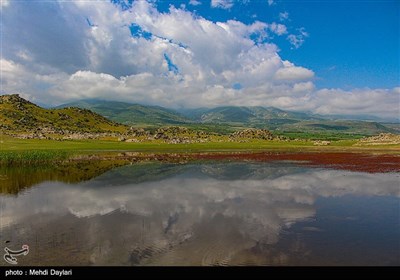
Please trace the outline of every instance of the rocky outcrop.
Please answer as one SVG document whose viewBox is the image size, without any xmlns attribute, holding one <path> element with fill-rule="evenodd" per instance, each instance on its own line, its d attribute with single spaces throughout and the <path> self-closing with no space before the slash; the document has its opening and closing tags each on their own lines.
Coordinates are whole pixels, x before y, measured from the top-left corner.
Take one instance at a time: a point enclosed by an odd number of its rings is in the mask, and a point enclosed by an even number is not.
<svg viewBox="0 0 400 280">
<path fill-rule="evenodd" d="M 133 137 L 149 137 L 150 135 L 150 131 L 147 131 L 142 128 L 138 128 L 130 127 L 128 134 Z"/>
<path fill-rule="evenodd" d="M 331 142 L 329 141 L 315 140 L 314 142 L 313 140 L 313 145 L 318 146 L 326 146 L 331 144 Z"/>
<path fill-rule="evenodd" d="M 159 139 L 170 140 L 173 138 L 179 137 L 186 136 L 189 134 L 189 129 L 184 127 L 179 127 L 173 126 L 171 127 L 166 127 L 160 128 L 156 131 L 154 135 L 154 139 Z"/>
<path fill-rule="evenodd" d="M 173 126 L 167 127 L 162 127 L 158 129 L 152 134 L 150 132 L 143 129 L 137 129 L 131 128 L 129 133 L 120 138 L 120 141 L 131 142 L 159 141 L 172 144 L 180 144 L 197 143 L 208 142 L 211 138 L 212 133 L 208 133 L 203 131 L 198 131 L 190 129 L 185 127 Z"/>
<path fill-rule="evenodd" d="M 239 140 L 239 141 L 244 139 L 247 140 L 255 139 L 264 140 L 285 140 L 288 138 L 281 136 L 277 136 L 273 135 L 270 131 L 265 129 L 261 129 L 249 128 L 250 129 L 246 129 L 234 132 L 229 137 L 231 141 Z"/>
<path fill-rule="evenodd" d="M 37 106 L 27 100 L 20 97 L 19 94 L 12 94 L 10 95 L 1 95 L 0 98 L 0 104 L 11 104 L 18 108 L 19 109 L 23 109 L 24 107 L 24 105 L 30 105 Z"/>
<path fill-rule="evenodd" d="M 381 134 L 374 136 L 361 138 L 356 145 L 385 145 L 396 144 L 400 144 L 400 135 L 396 134 L 388 133 L 381 133 Z"/>
<path fill-rule="evenodd" d="M 44 139 L 67 140 L 100 139 L 113 137 L 119 141 L 124 142 L 136 143 L 143 142 L 155 141 L 173 144 L 205 143 L 210 142 L 223 142 L 227 141 L 236 142 L 245 142 L 253 140 L 287 140 L 287 138 L 280 136 L 274 136 L 270 131 L 263 129 L 246 129 L 235 132 L 228 136 L 223 136 L 216 133 L 212 133 L 199 130 L 195 130 L 185 127 L 172 126 L 168 127 L 162 127 L 156 130 L 152 133 L 148 130 L 141 128 L 134 128 L 132 127 L 127 131 L 123 133 L 102 132 L 96 133 L 83 132 L 79 133 L 74 131 L 55 129 L 47 127 L 38 127 L 35 131 L 15 134 L 8 134 L 16 138 L 29 139 Z"/>
</svg>

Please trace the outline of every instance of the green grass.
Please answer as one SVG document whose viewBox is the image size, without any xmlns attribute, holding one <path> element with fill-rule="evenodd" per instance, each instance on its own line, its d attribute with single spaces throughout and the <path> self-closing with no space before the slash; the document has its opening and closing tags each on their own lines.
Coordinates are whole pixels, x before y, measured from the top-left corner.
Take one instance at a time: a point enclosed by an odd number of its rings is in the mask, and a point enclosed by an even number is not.
<svg viewBox="0 0 400 280">
<path fill-rule="evenodd" d="M 23 164 L 26 165 L 43 164 L 52 163 L 56 161 L 61 161 L 67 159 L 69 155 L 67 151 L 59 150 L 24 150 L 14 151 L 10 150 L 8 151 L 0 150 L 0 165 L 10 166 L 15 165 L 19 165 Z"/>
<path fill-rule="evenodd" d="M 300 139 L 321 140 L 335 141 L 342 140 L 353 140 L 360 139 L 368 135 L 363 134 L 346 133 L 334 132 L 287 132 L 273 131 L 273 133 L 277 135 L 281 135 L 287 137 L 291 139 Z"/>
<path fill-rule="evenodd" d="M 328 146 L 314 146 L 312 141 L 271 141 L 257 140 L 246 142 L 216 142 L 184 144 L 170 144 L 159 142 L 135 143 L 130 143 L 114 141 L 96 140 L 77 140 L 63 141 L 49 140 L 27 139 L 18 139 L 7 136 L 0 136 L 0 165 L 7 165 L 29 164 L 40 163 L 48 163 L 56 161 L 60 161 L 76 154 L 88 154 L 108 152 L 130 151 L 162 153 L 175 152 L 181 153 L 202 152 L 220 152 L 243 151 L 249 152 L 266 151 L 285 151 L 300 152 L 307 151 L 330 152 L 340 151 L 355 152 L 359 151 L 364 152 L 369 152 L 400 153 L 400 145 L 353 146 L 357 140 L 348 140 L 334 141 Z"/>
<path fill-rule="evenodd" d="M 304 141 L 298 142 L 261 141 L 253 141 L 244 143 L 232 142 L 215 142 L 203 143 L 181 144 L 170 144 L 161 142 L 130 143 L 114 141 L 96 140 L 77 140 L 61 141 L 49 140 L 27 139 L 3 138 L 0 142 L 0 151 L 46 150 L 83 151 L 110 151 L 114 150 L 118 151 L 125 150 L 138 150 L 142 151 L 165 150 L 173 151 L 180 150 L 188 151 L 195 150 L 209 150 L 242 149 L 246 150 L 251 149 L 276 148 L 279 147 L 283 148 L 300 147 L 312 145 L 312 143 Z"/>
<path fill-rule="evenodd" d="M 44 128 L 57 131 L 64 130 L 75 132 L 88 132 L 92 133 L 103 132 L 125 132 L 128 127 L 111 121 L 102 116 L 85 109 L 72 108 L 52 109 L 45 109 L 38 106 L 23 99 L 16 95 L 5 95 L 0 97 L 0 115 L 1 125 L 7 130 L 14 133 L 43 132 L 39 130 Z"/>
</svg>

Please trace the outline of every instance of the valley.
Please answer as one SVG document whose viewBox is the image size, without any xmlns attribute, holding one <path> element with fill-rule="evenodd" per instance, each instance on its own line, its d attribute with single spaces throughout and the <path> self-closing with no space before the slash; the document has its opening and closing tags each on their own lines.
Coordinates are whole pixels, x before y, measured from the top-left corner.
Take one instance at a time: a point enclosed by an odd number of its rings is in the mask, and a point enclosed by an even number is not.
<svg viewBox="0 0 400 280">
<path fill-rule="evenodd" d="M 86 105 L 72 104 L 52 109 L 40 107 L 16 95 L 2 95 L 0 99 L 0 162 L 34 162 L 60 160 L 73 154 L 102 153 L 109 151 L 171 152 L 188 153 L 194 152 L 253 151 L 271 150 L 288 151 L 366 151 L 400 153 L 400 137 L 395 123 L 388 126 L 376 122 L 325 120 L 302 113 L 291 113 L 276 109 L 257 107 L 224 107 L 206 110 L 200 109 L 179 113 L 159 107 L 148 107 L 109 102 L 85 102 Z M 131 117 L 124 123 L 118 123 L 122 113 Z M 272 121 L 282 123 L 278 126 L 269 126 Z M 40 155 L 35 151 L 47 151 Z M 230 122 L 234 119 L 242 122 Z M 86 108 L 88 104 L 95 107 Z M 264 117 L 265 123 L 260 123 Z M 20 151 L 27 151 L 23 155 Z"/>
</svg>

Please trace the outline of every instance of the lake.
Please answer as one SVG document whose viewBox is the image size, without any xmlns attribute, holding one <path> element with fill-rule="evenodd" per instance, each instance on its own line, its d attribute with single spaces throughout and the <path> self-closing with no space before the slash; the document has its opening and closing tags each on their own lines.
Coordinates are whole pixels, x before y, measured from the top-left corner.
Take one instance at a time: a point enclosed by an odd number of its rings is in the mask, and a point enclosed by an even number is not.
<svg viewBox="0 0 400 280">
<path fill-rule="evenodd" d="M 8 168 L 0 168 L 0 181 L 2 185 L 0 221 L 2 247 L 18 250 L 24 244 L 29 245 L 29 254 L 17 257 L 19 265 L 154 265 L 158 266 L 183 265 L 400 265 L 400 216 L 399 172 L 374 173 L 331 168 L 325 165 L 308 166 L 296 161 L 284 160 L 266 162 L 209 160 L 197 162 L 163 163 L 153 161 L 133 163 L 105 161 L 97 162 L 74 162 L 73 166 Z M 3 259 L 1 265 L 7 264 Z"/>
</svg>

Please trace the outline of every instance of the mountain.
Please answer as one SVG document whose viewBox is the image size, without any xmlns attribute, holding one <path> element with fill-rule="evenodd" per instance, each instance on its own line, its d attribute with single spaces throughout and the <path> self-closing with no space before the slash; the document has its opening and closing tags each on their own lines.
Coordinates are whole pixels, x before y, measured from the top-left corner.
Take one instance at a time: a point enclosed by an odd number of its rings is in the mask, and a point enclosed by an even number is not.
<svg viewBox="0 0 400 280">
<path fill-rule="evenodd" d="M 369 115 L 364 114 L 362 115 L 340 114 L 336 114 L 322 115 L 316 114 L 315 116 L 325 119 L 336 120 L 348 120 L 373 122 L 386 123 L 395 123 L 399 124 L 400 122 L 399 118 L 390 117 L 386 117 L 386 118 Z"/>
<path fill-rule="evenodd" d="M 57 108 L 74 107 L 89 109 L 113 121 L 128 125 L 143 126 L 179 125 L 189 123 L 192 121 L 179 113 L 172 110 L 157 106 L 147 106 L 122 102 L 98 100 L 91 99 L 89 100 L 82 100 L 58 106 Z"/>
<path fill-rule="evenodd" d="M 123 132 L 127 130 L 126 126 L 118 124 L 104 117 L 89 110 L 85 109 L 71 107 L 59 109 L 45 109 L 34 104 L 22 98 L 16 94 L 11 95 L 4 95 L 0 96 L 0 130 L 16 133 L 24 132 L 47 133 L 62 133 L 67 132 L 71 133 L 80 132 L 94 133 L 111 132 Z"/>
<path fill-rule="evenodd" d="M 315 133 L 315 134 L 319 133 L 342 134 L 365 135 L 375 135 L 381 133 L 398 133 L 398 131 L 395 127 L 389 127 L 377 122 L 362 121 L 340 120 L 327 120 L 309 121 L 301 121 L 291 124 L 284 124 L 276 128 L 275 131 L 280 131 L 288 133 L 308 133 L 310 134 Z"/>
<path fill-rule="evenodd" d="M 211 109 L 196 109 L 183 111 L 184 115 L 196 121 L 203 123 L 226 123 L 234 125 L 245 124 L 249 126 L 272 126 L 287 123 L 294 123 L 300 120 L 315 120 L 320 119 L 310 114 L 297 112 L 290 112 L 271 107 L 263 107 L 257 106 L 251 107 L 237 106 L 224 106 Z"/>
<path fill-rule="evenodd" d="M 111 120 L 128 125 L 141 126 L 181 125 L 194 124 L 228 124 L 246 127 L 266 126 L 275 127 L 282 124 L 289 123 L 294 123 L 300 120 L 312 120 L 321 119 L 309 114 L 296 112 L 289 112 L 271 107 L 266 108 L 262 107 L 242 107 L 228 106 L 213 108 L 184 109 L 177 111 L 157 106 L 147 106 L 122 102 L 88 99 L 65 104 L 59 106 L 56 108 L 76 107 L 89 109 Z"/>
<path fill-rule="evenodd" d="M 272 107 L 265 107 L 255 106 L 251 107 L 239 106 L 224 106 L 213 108 L 182 109 L 178 111 L 157 106 L 148 106 L 121 102 L 98 100 L 83 100 L 58 106 L 58 108 L 75 107 L 86 108 L 98 113 L 111 120 L 125 124 L 138 127 L 174 125 L 184 126 L 206 131 L 228 134 L 238 129 L 251 127 L 275 130 L 284 133 L 335 133 L 348 134 L 371 135 L 388 132 L 393 133 L 399 133 L 396 124 L 386 126 L 377 122 L 369 121 L 332 119 L 332 117 L 300 112 L 292 112 L 286 111 Z"/>
<path fill-rule="evenodd" d="M 384 125 L 375 121 L 345 120 L 339 116 L 330 116 L 316 115 L 308 113 L 286 111 L 272 107 L 264 107 L 224 106 L 211 109 L 205 108 L 181 111 L 185 116 L 199 122 L 207 124 L 224 124 L 234 126 L 262 128 L 266 128 L 284 133 L 291 133 L 294 135 L 301 133 L 305 133 L 344 134 L 373 135 L 381 133 L 399 133 L 399 125 L 393 124 Z"/>
</svg>

